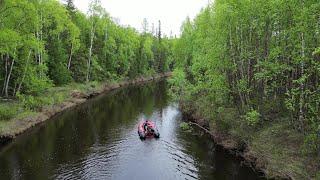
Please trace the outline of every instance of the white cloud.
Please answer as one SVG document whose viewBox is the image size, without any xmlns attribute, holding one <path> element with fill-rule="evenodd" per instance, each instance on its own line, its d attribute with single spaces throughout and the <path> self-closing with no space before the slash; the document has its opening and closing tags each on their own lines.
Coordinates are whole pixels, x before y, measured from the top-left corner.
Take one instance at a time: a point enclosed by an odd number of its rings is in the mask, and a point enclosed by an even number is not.
<svg viewBox="0 0 320 180">
<path fill-rule="evenodd" d="M 198 14 L 200 10 L 208 4 L 208 0 L 101 0 L 103 6 L 111 16 L 119 19 L 121 25 L 129 25 L 141 31 L 143 18 L 147 18 L 149 24 L 153 23 L 157 24 L 158 20 L 161 20 L 163 30 L 165 34 L 170 35 L 171 30 L 175 34 L 179 35 L 180 31 L 180 26 L 187 16 L 194 18 Z M 73 0 L 78 9 L 86 13 L 88 8 L 88 4 L 89 0 Z"/>
</svg>

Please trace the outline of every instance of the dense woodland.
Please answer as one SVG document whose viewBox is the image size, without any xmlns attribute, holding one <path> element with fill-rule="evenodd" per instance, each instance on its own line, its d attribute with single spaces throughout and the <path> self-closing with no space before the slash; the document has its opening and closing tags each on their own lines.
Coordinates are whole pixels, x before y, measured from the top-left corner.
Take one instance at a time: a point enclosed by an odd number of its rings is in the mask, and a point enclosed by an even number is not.
<svg viewBox="0 0 320 180">
<path fill-rule="evenodd" d="M 319 83 L 320 73 L 320 0 L 267 0 L 215 0 L 200 12 L 194 20 L 187 18 L 182 26 L 180 38 L 169 38 L 162 34 L 160 21 L 151 29 L 146 19 L 142 23 L 143 31 L 139 32 L 133 28 L 119 25 L 102 7 L 100 0 L 91 0 L 87 14 L 76 9 L 72 0 L 65 0 L 63 4 L 57 0 L 0 0 L 0 83 L 2 100 L 25 101 L 29 98 L 29 104 L 35 104 L 31 101 L 34 96 L 45 96 L 44 92 L 53 87 L 66 86 L 73 83 L 105 82 L 111 80 L 127 79 L 169 71 L 174 68 L 173 75 L 170 81 L 173 85 L 171 89 L 186 110 L 208 119 L 222 130 L 241 138 L 249 144 L 255 136 L 264 135 L 261 131 L 276 124 L 279 131 L 283 131 L 277 134 L 272 129 L 266 136 L 273 134 L 273 138 L 263 137 L 260 144 L 264 144 L 266 138 L 279 140 L 278 134 L 282 134 L 283 138 L 269 146 L 281 144 L 284 148 L 276 152 L 283 156 L 290 153 L 282 151 L 287 147 L 292 148 L 286 141 L 292 140 L 292 145 L 303 144 L 302 151 L 320 157 L 320 87 Z M 4 116 L 11 107 L 4 103 L 0 108 L 0 116 L 10 120 L 17 112 L 15 110 L 11 116 Z M 305 164 L 297 164 L 299 168 L 308 168 Z M 23 105 L 27 110 L 34 106 Z M 289 163 L 288 168 L 295 167 Z M 291 157 L 297 156 L 291 152 Z M 39 103 L 39 107 L 46 103 Z"/>
<path fill-rule="evenodd" d="M 320 72 L 320 2 L 316 0 L 301 1 L 301 0 L 288 1 L 268 0 L 216 0 L 201 12 L 194 20 L 186 19 L 182 28 L 182 34 L 174 46 L 175 57 L 178 65 L 174 73 L 173 83 L 180 85 L 173 89 L 177 93 L 182 95 L 181 101 L 188 102 L 199 111 L 206 115 L 211 114 L 211 119 L 219 119 L 219 114 L 231 107 L 235 107 L 240 115 L 241 119 L 234 119 L 229 122 L 225 120 L 219 121 L 216 124 L 225 125 L 226 130 L 230 126 L 239 125 L 247 134 L 268 125 L 273 122 L 282 121 L 288 124 L 291 129 L 295 129 L 304 136 L 305 150 L 313 152 L 320 148 L 319 142 L 320 136 L 320 88 L 319 84 Z"/>
<path fill-rule="evenodd" d="M 140 33 L 130 27 L 125 27 L 121 26 L 113 20 L 101 5 L 100 0 L 91 0 L 87 14 L 85 14 L 76 9 L 72 0 L 66 0 L 63 4 L 56 0 L 0 0 L 0 56 L 1 60 L 0 77 L 1 95 L 7 98 L 19 95 L 31 96 L 39 94 L 51 87 L 65 85 L 72 82 L 106 81 L 111 79 L 132 78 L 143 75 L 150 75 L 156 73 L 167 71 L 172 62 L 171 41 L 161 33 L 161 25 L 160 21 L 156 28 L 149 29 L 149 25 L 145 19 L 142 23 L 144 32 Z"/>
</svg>

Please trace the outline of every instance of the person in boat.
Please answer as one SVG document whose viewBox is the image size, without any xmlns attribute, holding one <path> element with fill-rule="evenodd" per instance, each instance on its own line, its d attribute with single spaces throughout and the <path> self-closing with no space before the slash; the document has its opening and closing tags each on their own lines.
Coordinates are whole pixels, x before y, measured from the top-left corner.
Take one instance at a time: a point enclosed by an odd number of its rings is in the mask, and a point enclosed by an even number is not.
<svg viewBox="0 0 320 180">
<path fill-rule="evenodd" d="M 144 125 L 143 125 L 145 133 L 149 132 L 148 131 L 148 127 L 149 129 L 148 125 L 148 121 L 147 119 L 144 123 Z"/>
</svg>

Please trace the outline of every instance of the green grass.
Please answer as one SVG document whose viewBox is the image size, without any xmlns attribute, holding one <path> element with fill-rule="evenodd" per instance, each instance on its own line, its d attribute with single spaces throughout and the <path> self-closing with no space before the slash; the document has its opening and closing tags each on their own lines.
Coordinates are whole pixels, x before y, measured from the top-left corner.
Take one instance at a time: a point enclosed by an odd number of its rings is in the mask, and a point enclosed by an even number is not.
<svg viewBox="0 0 320 180">
<path fill-rule="evenodd" d="M 80 93 L 82 95 L 86 96 L 94 92 L 101 91 L 106 84 L 115 84 L 119 82 L 124 79 L 117 79 L 113 80 L 109 80 L 108 82 L 95 82 L 95 81 L 83 84 L 79 83 L 71 83 L 67 85 L 63 86 L 56 87 L 52 87 L 43 92 L 36 95 L 19 95 L 14 99 L 7 101 L 0 101 L 0 135 L 11 134 L 15 134 L 26 126 L 30 125 L 28 121 L 23 121 L 22 119 L 35 116 L 45 108 L 49 108 L 67 101 L 73 98 L 71 94 L 74 92 Z"/>
<path fill-rule="evenodd" d="M 320 158 L 315 154 L 310 153 L 308 154 L 304 153 L 304 138 L 303 134 L 294 130 L 290 124 L 290 121 L 284 115 L 280 117 L 276 116 L 270 120 L 262 120 L 254 126 L 249 126 L 244 116 L 239 116 L 239 112 L 234 108 L 219 108 L 219 113 L 212 113 L 214 110 L 208 110 L 208 105 L 207 107 L 195 106 L 197 110 L 193 113 L 200 117 L 204 117 L 210 120 L 210 127 L 214 130 L 223 134 L 239 142 L 245 142 L 248 146 L 248 153 L 258 158 L 258 166 L 263 168 L 265 170 L 267 177 L 291 177 L 294 179 L 320 179 L 320 170 L 318 164 L 320 162 Z M 200 110 L 197 108 L 207 108 Z M 193 102 L 193 104 L 198 104 L 197 102 Z"/>
<path fill-rule="evenodd" d="M 13 118 L 17 113 L 18 112 L 19 112 L 20 107 L 18 103 L 14 102 L 1 102 L 0 107 L 0 121 L 7 121 Z"/>
<path fill-rule="evenodd" d="M 232 117 L 229 109 L 229 113 L 223 117 L 227 117 L 227 121 L 225 123 L 229 124 L 229 129 L 228 133 L 237 140 L 244 141 L 248 144 L 250 153 L 259 158 L 259 161 L 266 171 L 267 175 L 271 177 L 284 177 L 282 176 L 291 177 L 297 179 L 310 179 L 315 177 L 316 169 L 316 164 L 319 159 L 316 155 L 303 153 L 304 135 L 294 130 L 290 124 L 288 119 L 282 118 L 275 119 L 269 122 L 265 121 L 261 124 L 255 127 L 250 127 L 246 126 L 241 117 L 234 115 L 234 119 L 231 120 Z"/>
<path fill-rule="evenodd" d="M 17 99 L 12 100 L 8 101 L 0 101 L 0 135 L 9 133 L 15 129 L 16 124 L 19 124 L 19 120 L 24 118 L 33 116 L 39 112 L 42 108 L 49 107 L 59 104 L 72 98 L 71 95 L 72 92 L 75 91 L 85 94 L 91 93 L 102 88 L 104 83 L 92 82 L 86 84 L 72 83 L 71 84 L 59 87 L 53 87 L 47 90 L 39 95 L 35 96 L 27 95 L 19 95 Z"/>
<path fill-rule="evenodd" d="M 310 171 L 307 167 L 309 160 L 308 155 L 302 154 L 303 139 L 304 137 L 299 133 L 292 129 L 285 120 L 271 123 L 255 133 L 252 134 L 252 139 L 250 143 L 251 150 L 256 156 L 260 156 L 265 162 L 265 164 L 268 175 L 273 176 L 282 175 L 292 177 L 296 179 L 310 179 L 310 175 L 307 173 Z"/>
<path fill-rule="evenodd" d="M 25 111 L 18 114 L 11 119 L 7 121 L 0 121 L 0 135 L 7 134 L 11 134 L 13 130 L 14 132 L 18 126 L 16 125 L 19 121 L 20 120 L 24 118 L 31 117 L 37 114 L 36 112 L 25 110 Z"/>
</svg>

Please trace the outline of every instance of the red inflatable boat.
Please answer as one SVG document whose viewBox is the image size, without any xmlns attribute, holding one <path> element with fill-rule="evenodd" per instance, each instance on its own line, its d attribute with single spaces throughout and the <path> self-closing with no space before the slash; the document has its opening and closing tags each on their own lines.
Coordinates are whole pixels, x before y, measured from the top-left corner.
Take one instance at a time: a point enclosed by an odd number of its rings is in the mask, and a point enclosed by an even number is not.
<svg viewBox="0 0 320 180">
<path fill-rule="evenodd" d="M 154 122 L 150 121 L 147 120 L 147 121 L 140 122 L 138 126 L 138 132 L 140 139 L 146 139 L 148 137 L 152 137 L 159 138 L 160 136 L 160 134 L 157 129 Z"/>
</svg>

